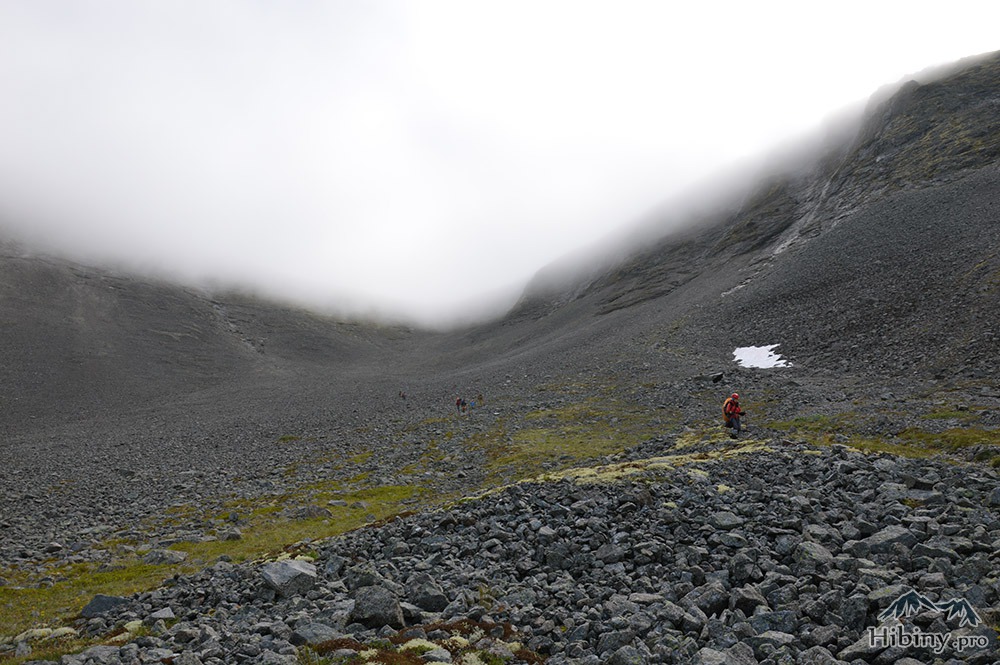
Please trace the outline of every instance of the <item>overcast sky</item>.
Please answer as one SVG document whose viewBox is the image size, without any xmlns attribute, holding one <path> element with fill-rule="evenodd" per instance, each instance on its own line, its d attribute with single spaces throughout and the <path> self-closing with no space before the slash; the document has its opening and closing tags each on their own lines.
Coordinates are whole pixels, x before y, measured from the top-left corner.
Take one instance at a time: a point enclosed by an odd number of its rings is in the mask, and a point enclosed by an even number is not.
<svg viewBox="0 0 1000 665">
<path fill-rule="evenodd" d="M 543 265 L 625 226 L 685 187 L 819 127 L 826 117 L 870 96 L 877 88 L 930 66 L 999 48 L 1000 2 L 704 2 L 411 0 L 297 1 L 0 0 L 0 216 L 15 235 L 31 234 L 77 256 L 184 279 L 242 284 L 307 303 L 389 312 L 426 321 L 460 314 L 520 287 Z"/>
</svg>

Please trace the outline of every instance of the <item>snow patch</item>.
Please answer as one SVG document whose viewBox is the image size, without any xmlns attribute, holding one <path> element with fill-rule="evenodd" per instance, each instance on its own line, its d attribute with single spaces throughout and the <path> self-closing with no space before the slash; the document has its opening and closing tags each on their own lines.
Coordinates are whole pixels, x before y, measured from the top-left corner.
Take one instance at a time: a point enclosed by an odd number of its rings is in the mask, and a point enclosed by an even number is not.
<svg viewBox="0 0 1000 665">
<path fill-rule="evenodd" d="M 733 354 L 735 359 L 738 364 L 744 367 L 762 368 L 785 367 L 791 366 L 789 362 L 772 351 L 780 344 L 775 344 L 767 346 L 747 347 L 741 347 L 734 350 Z"/>
</svg>

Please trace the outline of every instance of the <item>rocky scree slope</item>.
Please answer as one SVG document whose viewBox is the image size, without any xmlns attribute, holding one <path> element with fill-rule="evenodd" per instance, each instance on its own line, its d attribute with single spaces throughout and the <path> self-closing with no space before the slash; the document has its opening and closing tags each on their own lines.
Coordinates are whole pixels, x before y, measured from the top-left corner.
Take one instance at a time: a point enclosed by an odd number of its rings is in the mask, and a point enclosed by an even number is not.
<svg viewBox="0 0 1000 665">
<path fill-rule="evenodd" d="M 599 316 L 647 303 L 690 329 L 689 339 L 701 339 L 704 347 L 783 343 L 788 354 L 830 370 L 873 368 L 884 374 L 921 374 L 982 378 L 996 345 L 993 306 L 1000 279 L 996 169 L 1000 146 L 1000 52 L 963 62 L 931 81 L 911 81 L 867 110 L 854 137 L 788 172 L 776 172 L 720 212 L 702 213 L 686 227 L 642 248 L 608 270 L 551 292 L 543 284 L 531 285 L 512 316 L 540 322 L 573 308 L 577 316 Z"/>
<path fill-rule="evenodd" d="M 617 663 L 997 663 L 996 607 L 1000 601 L 1000 483 L 993 470 L 861 454 L 843 447 L 815 449 L 788 441 L 768 447 L 706 449 L 694 456 L 663 443 L 653 458 L 607 460 L 607 466 L 562 480 L 515 485 L 444 510 L 408 516 L 311 545 L 309 559 L 246 565 L 218 564 L 197 575 L 175 579 L 159 590 L 124 599 L 107 598 L 91 604 L 74 626 L 84 634 L 105 635 L 146 626 L 145 634 L 121 646 L 100 646 L 62 659 L 62 663 L 295 663 L 321 656 L 328 662 L 366 662 Z M 927 610 L 906 620 L 922 630 L 982 637 L 988 647 L 946 653 L 869 644 L 865 630 L 880 624 L 877 615 L 910 588 L 937 602 L 963 598 L 974 606 L 982 624 L 962 627 L 944 612 Z M 29 635 L 5 648 L 26 653 L 32 645 Z"/>
</svg>

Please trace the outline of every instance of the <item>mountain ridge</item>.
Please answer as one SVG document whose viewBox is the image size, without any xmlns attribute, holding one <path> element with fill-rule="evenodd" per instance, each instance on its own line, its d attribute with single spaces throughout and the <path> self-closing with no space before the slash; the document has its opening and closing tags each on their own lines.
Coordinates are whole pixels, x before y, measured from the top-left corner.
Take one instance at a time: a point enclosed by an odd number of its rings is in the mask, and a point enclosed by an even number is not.
<svg viewBox="0 0 1000 665">
<path fill-rule="evenodd" d="M 769 248 L 779 252 L 822 233 L 875 196 L 883 196 L 904 188 L 918 188 L 946 182 L 970 171 L 996 162 L 1000 155 L 1000 128 L 995 110 L 1000 103 L 1000 52 L 971 58 L 931 74 L 923 84 L 911 79 L 886 98 L 871 104 L 852 137 L 794 165 L 794 170 L 769 174 L 731 210 L 702 216 L 697 225 L 689 224 L 655 242 L 652 248 L 639 249 L 638 255 L 621 261 L 603 275 L 571 282 L 561 293 L 545 295 L 548 289 L 538 284 L 529 285 L 515 312 L 545 307 L 531 300 L 548 297 L 559 303 L 586 295 L 590 291 L 621 285 L 620 293 L 605 297 L 603 313 L 621 306 L 612 301 L 625 299 L 624 306 L 665 295 L 691 277 L 691 259 L 674 255 L 694 253 L 695 261 L 720 260 Z M 666 271 L 659 285 L 638 296 L 627 296 L 655 278 L 649 274 L 654 267 Z"/>
</svg>

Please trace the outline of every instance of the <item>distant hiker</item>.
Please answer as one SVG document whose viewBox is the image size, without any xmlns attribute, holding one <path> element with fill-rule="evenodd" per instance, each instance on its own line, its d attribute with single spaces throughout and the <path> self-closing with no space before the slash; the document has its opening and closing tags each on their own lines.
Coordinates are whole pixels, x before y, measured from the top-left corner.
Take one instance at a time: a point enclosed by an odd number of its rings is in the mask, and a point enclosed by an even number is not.
<svg viewBox="0 0 1000 665">
<path fill-rule="evenodd" d="M 741 431 L 740 416 L 744 415 L 745 411 L 740 408 L 739 401 L 739 394 L 733 393 L 729 398 L 725 400 L 723 407 L 723 414 L 725 422 L 725 427 L 734 429 L 730 434 L 731 438 L 738 438 Z"/>
<path fill-rule="evenodd" d="M 465 413 L 467 412 L 468 405 L 465 399 L 461 399 L 460 402 L 460 412 L 464 414 Z"/>
<path fill-rule="evenodd" d="M 484 403 L 484 398 L 481 392 L 477 394 L 476 403 L 477 403 L 481 405 Z"/>
<path fill-rule="evenodd" d="M 456 397 L 455 406 L 456 404 L 456 409 L 459 414 L 462 412 L 463 399 L 460 397 Z"/>
</svg>

